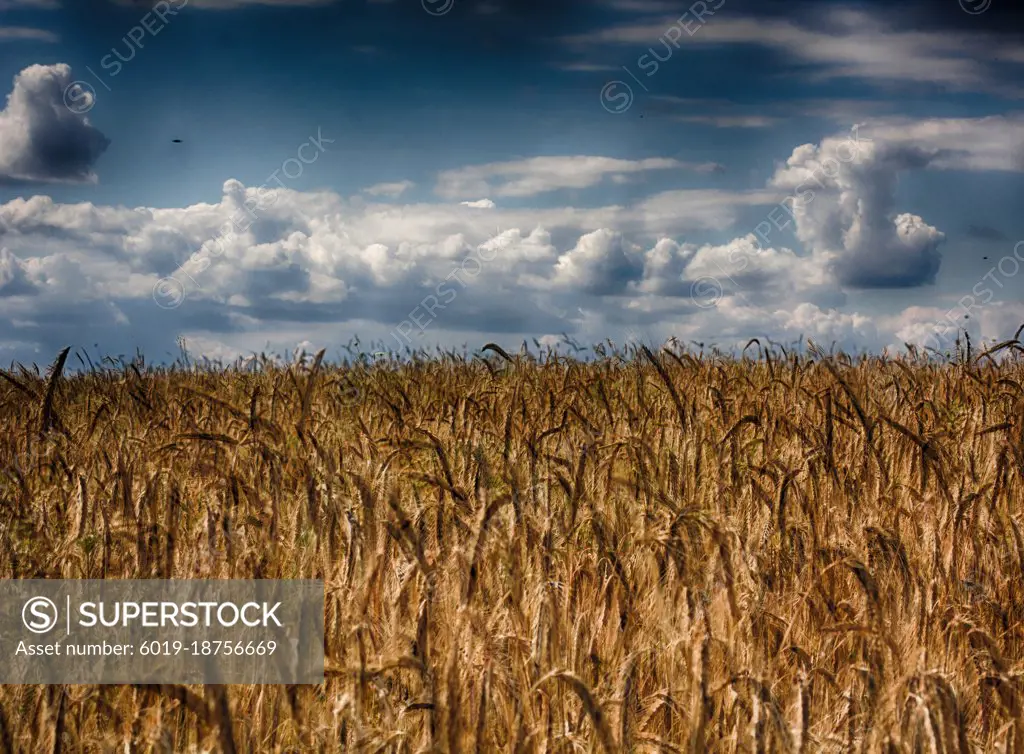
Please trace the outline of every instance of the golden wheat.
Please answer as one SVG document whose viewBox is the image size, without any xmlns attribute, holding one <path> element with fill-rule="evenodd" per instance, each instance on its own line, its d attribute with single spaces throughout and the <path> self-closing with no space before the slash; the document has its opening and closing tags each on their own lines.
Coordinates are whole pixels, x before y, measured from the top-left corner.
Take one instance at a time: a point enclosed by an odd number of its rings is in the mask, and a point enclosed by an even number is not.
<svg viewBox="0 0 1024 754">
<path fill-rule="evenodd" d="M 65 350 L 47 376 L 25 368 L 0 373 L 0 576 L 7 578 L 319 578 L 325 581 L 326 682 L 320 687 L 240 686 L 0 687 L 0 751 L 420 751 L 919 752 L 1024 751 L 1024 510 L 1024 366 L 1015 340 L 971 360 L 803 355 L 763 348 L 758 358 L 647 348 L 607 352 L 591 362 L 510 354 L 491 344 L 489 360 L 448 356 L 328 365 L 322 354 L 282 367 L 263 359 L 247 368 L 148 369 L 137 363 L 64 375 Z"/>
</svg>

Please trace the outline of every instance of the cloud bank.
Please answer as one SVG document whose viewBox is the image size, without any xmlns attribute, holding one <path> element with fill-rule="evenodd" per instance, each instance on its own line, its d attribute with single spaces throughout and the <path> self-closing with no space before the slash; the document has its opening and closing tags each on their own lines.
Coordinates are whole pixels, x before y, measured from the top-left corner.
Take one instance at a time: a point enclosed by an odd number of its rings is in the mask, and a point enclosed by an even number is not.
<svg viewBox="0 0 1024 754">
<path fill-rule="evenodd" d="M 1021 115 L 971 119 L 876 119 L 857 132 L 794 147 L 760 190 L 693 189 L 661 191 L 624 205 L 576 207 L 540 203 L 554 191 L 580 189 L 663 171 L 714 172 L 722 167 L 663 158 L 627 160 L 594 155 L 546 156 L 460 167 L 437 174 L 433 201 L 405 202 L 412 181 L 376 184 L 351 199 L 329 191 L 276 190 L 270 202 L 259 189 L 228 179 L 217 203 L 161 208 L 56 203 L 48 195 L 14 199 L 0 206 L 0 354 L 25 359 L 71 344 L 129 353 L 139 346 L 159 360 L 182 334 L 221 354 L 312 342 L 337 345 L 355 334 L 397 346 L 550 337 L 565 332 L 592 343 L 622 332 L 733 344 L 755 336 L 787 341 L 803 336 L 856 348 L 875 348 L 926 338 L 941 309 L 911 306 L 896 314 L 858 312 L 847 294 L 867 289 L 916 289 L 936 282 L 946 235 L 935 220 L 902 209 L 896 189 L 900 177 L 916 171 L 1024 170 Z M 19 73 L 0 117 L 0 180 L 29 183 L 96 180 L 95 167 L 109 140 L 63 103 L 73 77 L 68 65 L 32 66 Z M 1001 327 L 1018 315 L 1012 305 L 995 300 L 975 320 L 984 331 Z M 221 229 L 244 208 L 258 207 L 246 227 L 225 236 Z M 484 197 L 517 199 L 515 208 Z M 752 212 L 766 219 L 744 227 Z"/>
</svg>

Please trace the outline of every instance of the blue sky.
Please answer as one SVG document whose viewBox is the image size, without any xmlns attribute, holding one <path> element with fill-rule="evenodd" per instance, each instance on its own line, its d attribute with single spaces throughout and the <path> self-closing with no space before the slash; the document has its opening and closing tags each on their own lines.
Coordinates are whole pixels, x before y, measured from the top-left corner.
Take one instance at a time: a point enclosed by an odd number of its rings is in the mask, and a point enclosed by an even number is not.
<svg viewBox="0 0 1024 754">
<path fill-rule="evenodd" d="M 488 0 L 169 0 L 165 2 L 0 0 L 0 83 L 8 95 L 0 129 L 0 361 L 45 361 L 66 344 L 105 354 L 144 352 L 154 361 L 176 353 L 180 336 L 194 353 L 226 358 L 263 349 L 326 348 L 333 354 L 354 335 L 396 346 L 552 342 L 564 331 L 580 341 L 694 339 L 729 346 L 757 336 L 790 342 L 801 336 L 858 350 L 898 349 L 906 342 L 943 348 L 959 326 L 978 339 L 1009 337 L 1024 320 L 1020 266 L 1024 258 L 1024 41 L 1020 13 L 992 0 L 886 6 L 880 3 L 627 0 L 576 2 Z"/>
</svg>

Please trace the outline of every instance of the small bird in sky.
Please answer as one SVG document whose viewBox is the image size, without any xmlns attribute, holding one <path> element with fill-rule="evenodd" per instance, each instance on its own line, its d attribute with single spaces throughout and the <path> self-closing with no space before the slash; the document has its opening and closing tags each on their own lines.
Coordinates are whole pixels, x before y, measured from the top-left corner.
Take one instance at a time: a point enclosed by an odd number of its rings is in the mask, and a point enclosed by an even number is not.
<svg viewBox="0 0 1024 754">
<path fill-rule="evenodd" d="M 175 143 L 182 143 L 182 140 L 180 139 L 173 139 L 172 142 Z"/>
</svg>

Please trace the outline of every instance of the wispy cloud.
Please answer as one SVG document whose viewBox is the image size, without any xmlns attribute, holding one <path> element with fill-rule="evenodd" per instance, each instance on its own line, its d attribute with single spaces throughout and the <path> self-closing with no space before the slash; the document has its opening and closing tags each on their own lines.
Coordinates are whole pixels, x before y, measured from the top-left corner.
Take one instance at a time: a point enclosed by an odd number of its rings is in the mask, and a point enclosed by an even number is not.
<svg viewBox="0 0 1024 754">
<path fill-rule="evenodd" d="M 566 71 L 575 72 L 598 72 L 620 70 L 618 67 L 612 65 L 591 63 L 576 62 L 574 63 L 557 62 L 550 65 L 555 68 Z"/>
<path fill-rule="evenodd" d="M 57 43 L 61 40 L 58 35 L 50 31 L 42 29 L 26 27 L 20 27 L 0 26 L 0 40 L 28 40 L 45 42 L 50 43 Z"/>
<path fill-rule="evenodd" d="M 990 226 L 978 224 L 971 224 L 966 231 L 967 236 L 973 239 L 986 241 L 1001 242 L 1010 240 L 1004 233 L 997 229 Z"/>
<path fill-rule="evenodd" d="M 674 120 L 711 125 L 726 128 L 755 128 L 768 127 L 798 118 L 820 118 L 847 124 L 864 120 L 871 116 L 889 111 L 899 111 L 906 101 L 888 102 L 880 100 L 829 99 L 812 98 L 758 103 L 742 103 L 723 98 L 688 98 L 665 95 L 653 95 L 645 111 L 667 115 Z"/>
<path fill-rule="evenodd" d="M 1014 83 L 1015 78 L 999 68 L 1007 63 L 1022 62 L 1024 55 L 1019 47 L 993 35 L 980 32 L 920 31 L 903 31 L 886 24 L 885 16 L 848 8 L 832 8 L 820 17 L 824 23 L 816 26 L 795 20 L 730 16 L 721 9 L 701 27 L 701 33 L 686 39 L 686 48 L 721 44 L 752 45 L 771 48 L 797 61 L 815 65 L 806 75 L 819 79 L 854 78 L 942 85 L 960 91 L 982 91 L 1009 97 L 1024 97 L 1024 88 Z M 644 47 L 663 44 L 660 39 L 676 17 L 656 21 L 617 25 L 562 38 L 563 42 L 581 50 L 600 45 L 615 45 Z"/>
<path fill-rule="evenodd" d="M 468 196 L 490 195 L 508 197 L 527 197 L 562 189 L 586 189 L 599 184 L 606 179 L 620 179 L 631 174 L 674 169 L 709 173 L 720 171 L 723 167 L 716 163 L 690 163 L 668 158 L 654 158 L 639 160 L 629 160 L 592 156 L 564 156 L 537 157 L 519 161 L 499 162 L 444 171 L 439 175 L 435 191 L 440 196 L 453 199 L 461 199 Z"/>
<path fill-rule="evenodd" d="M 34 10 L 54 10 L 61 7 L 59 0 L 0 0 L 0 11 L 21 10 L 19 9 Z"/>
<path fill-rule="evenodd" d="M 364 189 L 363 192 L 372 196 L 377 196 L 398 197 L 406 191 L 414 187 L 415 184 L 409 180 L 404 180 L 399 182 L 379 183 Z"/>
<path fill-rule="evenodd" d="M 187 1 L 188 7 L 196 9 L 225 10 L 231 10 L 254 6 L 294 7 L 298 6 L 311 7 L 318 7 L 332 5 L 339 0 L 183 0 L 175 0 L 174 4 L 183 7 Z M 139 8 L 139 0 L 110 0 L 115 4 L 126 7 Z"/>
<path fill-rule="evenodd" d="M 625 13 L 669 13 L 678 8 L 680 3 L 670 0 L 604 0 L 603 5 L 612 10 Z"/>
<path fill-rule="evenodd" d="M 940 118 L 914 119 L 906 117 L 887 117 L 870 119 L 862 130 L 867 138 L 883 141 L 892 146 L 902 148 L 911 147 L 927 159 L 929 167 L 937 169 L 1024 172 L 1024 111 L 1013 114 L 975 118 Z"/>
<path fill-rule="evenodd" d="M 762 128 L 772 126 L 779 122 L 779 119 L 764 116 L 746 115 L 731 116 L 727 115 L 692 115 L 690 116 L 674 116 L 674 120 L 713 126 L 717 128 Z"/>
</svg>

